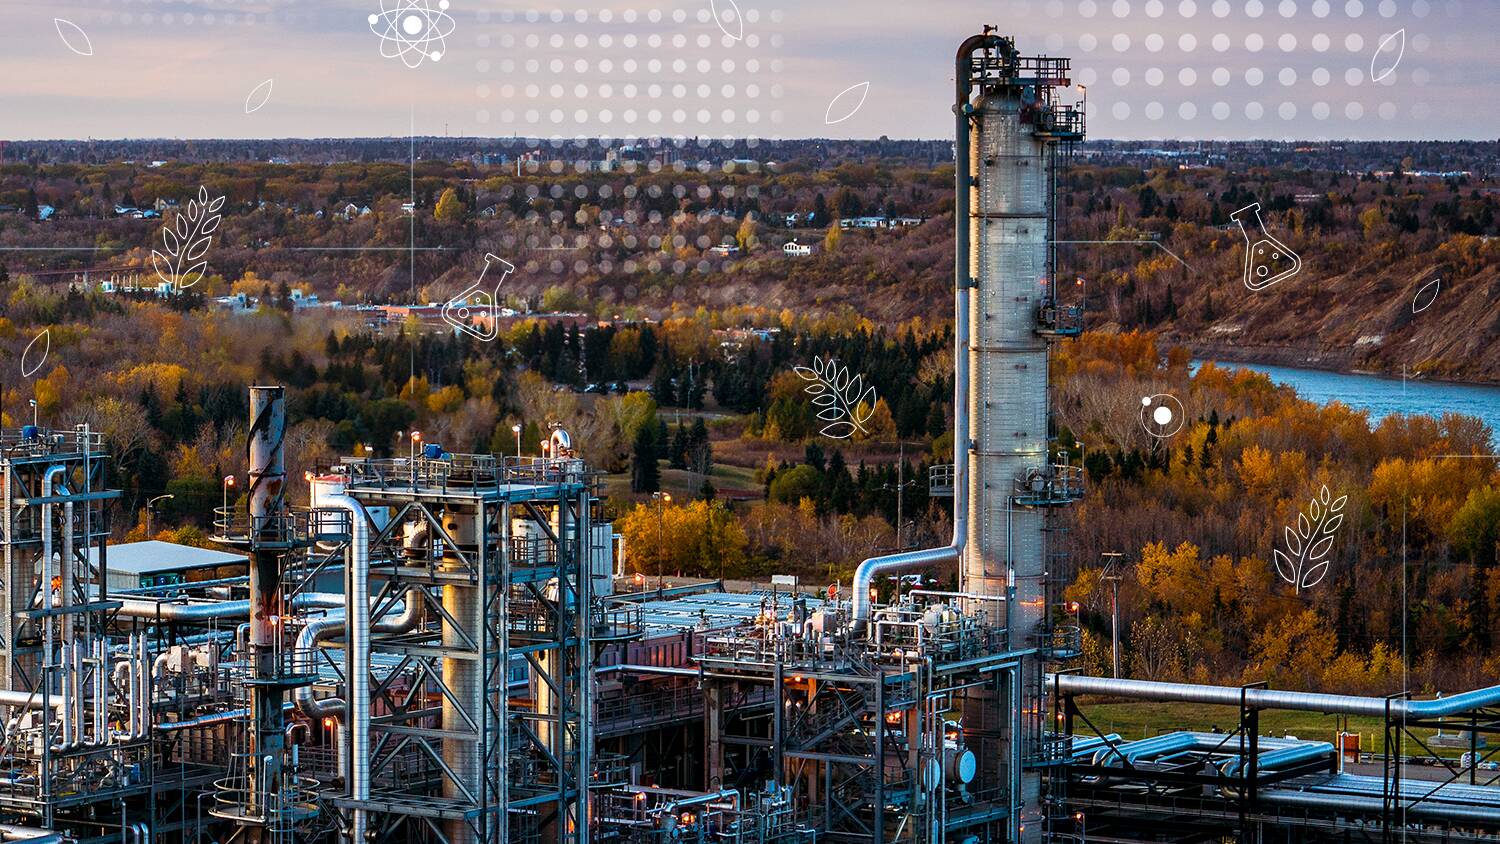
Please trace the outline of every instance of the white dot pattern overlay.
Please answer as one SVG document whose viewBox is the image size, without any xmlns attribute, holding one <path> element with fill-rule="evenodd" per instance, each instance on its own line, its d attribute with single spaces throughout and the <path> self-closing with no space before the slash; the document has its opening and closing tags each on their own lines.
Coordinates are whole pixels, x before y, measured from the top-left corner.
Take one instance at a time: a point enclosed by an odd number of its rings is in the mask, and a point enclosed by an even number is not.
<svg viewBox="0 0 1500 844">
<path fill-rule="evenodd" d="M 1019 19 L 1039 13 L 1044 20 L 1011 27 L 1024 33 L 1045 22 L 1047 53 L 1073 57 L 1074 81 L 1087 89 L 1089 132 L 1092 137 L 1298 138 L 1311 140 L 1388 134 L 1397 119 L 1425 120 L 1435 109 L 1436 83 L 1453 75 L 1436 73 L 1423 63 L 1440 57 L 1433 50 L 1456 47 L 1454 35 L 1436 41 L 1423 27 L 1450 30 L 1475 0 L 1051 0 L 1037 6 L 1023 0 L 1001 5 Z M 1431 27 L 1441 17 L 1446 26 Z"/>
<path fill-rule="evenodd" d="M 495 81 L 477 84 L 475 120 L 481 133 L 535 135 L 693 136 L 742 137 L 775 134 L 783 119 L 785 17 L 783 10 L 763 4 L 675 0 L 664 6 L 659 3 L 620 7 L 479 10 L 477 23 L 475 71 Z"/>
<path fill-rule="evenodd" d="M 475 69 L 494 78 L 475 87 L 480 104 L 475 116 L 481 133 L 546 139 L 538 158 L 519 163 L 526 199 L 570 195 L 599 210 L 592 220 L 564 220 L 560 212 L 496 212 L 507 225 L 499 247 L 522 258 L 518 268 L 531 275 L 709 272 L 727 261 L 706 251 L 718 241 L 672 234 L 677 229 L 711 227 L 732 233 L 741 222 L 730 209 L 737 199 L 756 199 L 758 185 L 735 185 L 735 177 L 759 171 L 759 161 L 734 159 L 782 124 L 784 11 L 765 4 L 679 0 L 675 5 L 573 10 L 509 9 L 479 15 L 486 31 L 478 34 Z M 640 150 L 635 156 L 605 166 L 584 156 L 584 137 Z M 691 198 L 707 208 L 695 214 L 631 210 L 664 197 Z M 645 174 L 671 174 L 673 184 L 634 185 Z M 604 180 L 579 177 L 602 169 L 618 177 Z M 611 255 L 594 265 L 577 254 Z M 519 188 L 505 187 L 500 199 L 509 200 Z M 577 234 L 576 224 L 594 229 L 592 234 Z M 526 141 L 515 148 L 518 153 L 532 149 Z M 633 299 L 633 287 L 621 292 Z"/>
</svg>

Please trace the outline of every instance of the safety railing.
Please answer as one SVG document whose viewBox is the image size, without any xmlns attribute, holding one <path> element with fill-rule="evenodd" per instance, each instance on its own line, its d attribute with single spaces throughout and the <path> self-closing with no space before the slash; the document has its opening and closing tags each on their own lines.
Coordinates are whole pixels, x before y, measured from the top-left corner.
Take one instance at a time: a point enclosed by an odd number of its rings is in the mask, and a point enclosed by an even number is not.
<svg viewBox="0 0 1500 844">
<path fill-rule="evenodd" d="M 935 497 L 950 497 L 954 496 L 955 468 L 954 464 L 941 464 L 929 467 L 929 495 Z"/>
</svg>

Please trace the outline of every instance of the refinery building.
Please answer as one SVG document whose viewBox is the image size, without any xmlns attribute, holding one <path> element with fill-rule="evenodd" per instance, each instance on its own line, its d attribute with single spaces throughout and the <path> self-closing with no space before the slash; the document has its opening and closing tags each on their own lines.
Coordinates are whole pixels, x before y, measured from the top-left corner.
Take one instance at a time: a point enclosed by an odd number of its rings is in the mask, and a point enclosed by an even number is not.
<svg viewBox="0 0 1500 844">
<path fill-rule="evenodd" d="M 109 547 L 115 498 L 109 444 L 85 426 L 0 433 L 0 714 L 0 841 L 510 844 L 1039 844 L 1043 842 L 1471 842 L 1500 836 L 1500 790 L 1483 767 L 1485 737 L 1500 732 L 1500 686 L 1422 701 L 1081 677 L 1079 631 L 1060 599 L 1071 573 L 1055 539 L 1063 511 L 1084 493 L 1081 471 L 1050 459 L 1049 349 L 1082 331 L 1081 311 L 1056 299 L 1057 183 L 1072 146 L 1084 137 L 1083 112 L 1061 99 L 1071 88 L 1069 59 L 1024 55 L 1012 39 L 988 31 L 964 41 L 955 60 L 956 208 L 954 464 L 933 474 L 933 494 L 952 496 L 954 533 L 947 545 L 861 561 L 854 584 L 836 595 L 774 585 L 734 592 L 714 583 L 651 589 L 615 577 L 618 560 L 596 473 L 557 429 L 546 458 L 453 454 L 433 445 L 402 459 L 346 458 L 305 479 L 286 477 L 284 388 L 251 385 L 245 497 L 215 514 L 215 576 L 195 576 L 182 565 L 116 571 Z M 1283 709 L 1378 718 L 1390 743 L 1420 753 L 1415 730 L 1445 724 L 1473 746 L 1469 758 L 1420 779 L 1397 759 L 1351 771 L 1332 737 L 1270 738 L 1259 728 L 1260 713 Z M 1222 704 L 1240 716 L 1223 731 L 1127 739 L 1098 728 L 1088 709 L 1099 698 Z M 884 604 L 871 587 L 888 576 L 943 566 L 960 573 L 956 591 L 911 588 Z M 291 506 L 291 485 L 306 482 L 310 507 Z"/>
</svg>

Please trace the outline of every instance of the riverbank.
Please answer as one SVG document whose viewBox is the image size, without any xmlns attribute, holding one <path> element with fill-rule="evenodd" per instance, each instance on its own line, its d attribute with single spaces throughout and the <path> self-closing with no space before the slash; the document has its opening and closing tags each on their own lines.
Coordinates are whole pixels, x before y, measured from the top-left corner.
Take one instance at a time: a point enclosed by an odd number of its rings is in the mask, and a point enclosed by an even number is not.
<svg viewBox="0 0 1500 844">
<path fill-rule="evenodd" d="M 1213 361 L 1227 368 L 1239 368 L 1267 374 L 1276 383 L 1289 385 L 1304 399 L 1320 404 L 1338 401 L 1355 409 L 1367 411 L 1373 424 L 1391 414 L 1418 414 L 1436 416 L 1451 412 L 1478 418 L 1491 428 L 1491 444 L 1500 449 L 1500 386 L 1448 382 L 1431 379 L 1393 378 L 1389 376 L 1226 360 Z M 1203 359 L 1195 359 L 1194 368 L 1201 364 Z"/>
<path fill-rule="evenodd" d="M 1253 346 L 1176 341 L 1190 350 L 1195 361 L 1211 361 L 1221 364 L 1252 368 L 1258 366 L 1272 366 L 1342 375 L 1373 377 L 1396 381 L 1402 380 L 1450 385 L 1500 388 L 1500 376 L 1459 378 L 1435 376 L 1412 370 L 1403 375 L 1400 369 L 1370 368 L 1369 360 L 1351 350 L 1312 350 L 1305 347 L 1281 346 Z"/>
</svg>

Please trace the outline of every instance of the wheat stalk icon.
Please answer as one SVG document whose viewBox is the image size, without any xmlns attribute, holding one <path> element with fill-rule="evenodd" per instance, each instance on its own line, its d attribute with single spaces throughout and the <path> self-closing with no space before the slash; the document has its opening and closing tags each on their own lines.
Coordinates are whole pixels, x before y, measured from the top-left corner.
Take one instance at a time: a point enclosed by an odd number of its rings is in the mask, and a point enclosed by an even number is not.
<svg viewBox="0 0 1500 844">
<path fill-rule="evenodd" d="M 815 357 L 811 368 L 800 366 L 793 368 L 797 375 L 809 383 L 804 389 L 813 399 L 813 403 L 819 407 L 816 418 L 827 423 L 820 431 L 823 435 L 838 439 L 848 438 L 857 432 L 869 434 L 866 424 L 873 415 L 876 398 L 874 387 L 865 385 L 863 375 L 851 376 L 849 368 L 839 366 L 836 361 Z"/>
<path fill-rule="evenodd" d="M 217 229 L 222 218 L 220 211 L 226 200 L 225 195 L 210 201 L 206 187 L 200 186 L 198 197 L 189 201 L 185 212 L 180 212 L 162 228 L 163 251 L 152 250 L 153 265 L 158 275 L 164 282 L 176 285 L 177 289 L 185 289 L 194 285 L 204 277 L 208 264 L 204 257 L 212 243 L 212 235 Z"/>
<path fill-rule="evenodd" d="M 1329 568 L 1329 557 L 1335 532 L 1342 522 L 1347 496 L 1332 499 L 1328 488 L 1325 484 L 1318 494 L 1312 498 L 1306 511 L 1298 513 L 1295 530 L 1291 525 L 1285 528 L 1285 551 L 1279 548 L 1273 551 L 1273 560 L 1278 576 L 1293 585 L 1296 591 L 1315 586 L 1323 580 Z"/>
</svg>

